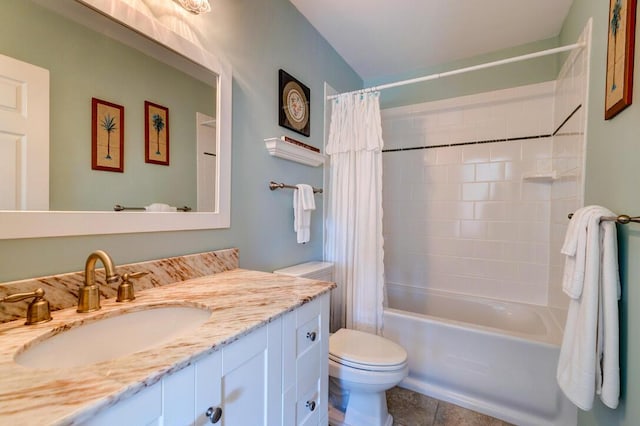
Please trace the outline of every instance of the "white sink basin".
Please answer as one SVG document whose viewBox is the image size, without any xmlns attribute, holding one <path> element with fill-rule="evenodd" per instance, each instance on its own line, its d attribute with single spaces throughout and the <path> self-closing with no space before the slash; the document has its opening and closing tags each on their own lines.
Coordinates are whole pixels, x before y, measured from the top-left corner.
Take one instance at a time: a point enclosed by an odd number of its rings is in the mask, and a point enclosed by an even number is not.
<svg viewBox="0 0 640 426">
<path fill-rule="evenodd" d="M 142 351 L 168 342 L 177 337 L 198 327 L 210 318 L 212 312 L 204 308 L 171 305 L 173 306 L 159 306 L 95 320 L 36 342 L 15 356 L 15 361 L 21 365 L 33 368 L 68 368 L 92 364 L 121 357 L 136 352 Z"/>
</svg>

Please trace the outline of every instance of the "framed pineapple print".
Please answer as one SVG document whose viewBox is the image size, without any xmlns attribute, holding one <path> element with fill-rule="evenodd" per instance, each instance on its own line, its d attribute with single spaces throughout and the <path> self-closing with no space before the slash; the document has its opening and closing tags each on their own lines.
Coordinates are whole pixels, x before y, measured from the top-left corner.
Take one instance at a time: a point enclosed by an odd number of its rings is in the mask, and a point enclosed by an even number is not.
<svg viewBox="0 0 640 426">
<path fill-rule="evenodd" d="M 95 98 L 92 98 L 92 169 L 105 171 L 120 172 L 124 172 L 124 107 L 116 104 Z"/>
<path fill-rule="evenodd" d="M 169 108 L 147 101 L 145 101 L 144 106 L 145 110 L 144 114 L 145 120 L 145 162 L 154 164 L 169 165 L 170 160 L 169 129 Z"/>
<path fill-rule="evenodd" d="M 636 0 L 610 0 L 609 11 L 609 26 L 608 37 L 605 104 L 605 119 L 608 120 L 612 118 L 632 103 L 635 35 Z"/>
</svg>

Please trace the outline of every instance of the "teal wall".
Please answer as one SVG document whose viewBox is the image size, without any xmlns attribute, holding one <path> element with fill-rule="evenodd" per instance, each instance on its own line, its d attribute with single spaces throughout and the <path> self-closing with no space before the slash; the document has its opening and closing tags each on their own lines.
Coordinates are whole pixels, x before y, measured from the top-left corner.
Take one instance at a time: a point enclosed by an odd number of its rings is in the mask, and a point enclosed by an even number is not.
<svg viewBox="0 0 640 426">
<path fill-rule="evenodd" d="M 548 81 L 556 79 L 559 68 L 559 61 L 557 55 L 543 57 L 459 75 L 386 90 L 381 98 L 381 108 L 388 108 L 486 92 Z M 557 47 L 558 43 L 558 37 L 548 39 L 526 44 L 440 65 L 408 72 L 365 81 L 365 86 L 369 87 L 387 83 L 410 79 L 467 67 Z"/>
<path fill-rule="evenodd" d="M 640 100 L 636 89 L 634 95 L 634 104 L 609 121 L 604 121 L 604 105 L 608 19 L 608 1 L 596 0 L 575 0 L 561 32 L 560 39 L 562 43 L 574 43 L 589 18 L 593 16 L 593 37 L 590 70 L 589 109 L 587 138 L 585 203 L 603 205 L 616 212 L 640 216 L 640 197 L 637 182 L 637 173 L 640 168 L 639 129 Z M 634 426 L 640 424 L 640 363 L 640 333 L 637 326 L 640 322 L 640 264 L 637 260 L 640 253 L 640 225 L 618 226 L 619 236 L 619 258 L 621 267 L 622 297 L 620 304 L 621 332 L 621 372 L 622 382 L 620 406 L 615 410 L 607 409 L 597 398 L 593 411 L 579 413 L 579 425 L 617 425 Z M 636 64 L 634 78 L 636 88 L 640 82 L 639 68 L 637 59 L 640 55 L 640 43 L 636 42 Z"/>
<path fill-rule="evenodd" d="M 263 139 L 284 134 L 299 137 L 277 126 L 277 70 L 282 67 L 311 88 L 312 136 L 301 140 L 322 147 L 322 89 L 325 80 L 340 92 L 362 87 L 362 81 L 294 8 L 288 0 L 215 0 L 211 14 L 193 18 L 201 21 L 207 47 L 226 57 L 233 67 L 233 140 L 231 229 L 218 230 L 34 239 L 0 241 L 0 281 L 80 270 L 89 251 L 99 248 L 109 251 L 117 264 L 228 247 L 239 247 L 241 267 L 269 270 L 322 256 L 321 235 L 321 202 L 313 216 L 311 243 L 296 245 L 292 219 L 291 193 L 287 191 L 270 192 L 266 186 L 270 179 L 294 183 L 303 182 L 322 186 L 322 171 L 270 157 L 264 148 Z M 591 67 L 586 182 L 586 202 L 601 204 L 619 213 L 640 214 L 640 200 L 635 174 L 640 168 L 638 120 L 640 100 L 609 122 L 603 120 L 605 64 L 608 2 L 600 0 L 575 0 L 560 37 L 407 74 L 366 82 L 366 86 L 442 71 L 574 42 L 590 16 L 594 18 Z M 610 410 L 597 403 L 593 411 L 580 414 L 579 425 L 637 425 L 640 415 L 640 364 L 627 361 L 640 359 L 640 333 L 630 324 L 640 324 L 640 310 L 633 305 L 640 300 L 640 262 L 634 261 L 640 252 L 640 225 L 619 226 L 621 274 L 623 289 L 621 305 L 621 338 L 622 400 L 618 410 Z M 383 107 L 389 107 L 534 83 L 554 79 L 558 70 L 558 59 L 548 58 L 505 68 L 500 71 L 479 71 L 472 79 L 459 77 L 394 92 L 385 92 Z M 635 80 L 638 86 L 640 67 L 636 67 Z M 95 229 L 99 234 L 100 224 L 96 222 Z"/>
<path fill-rule="evenodd" d="M 231 209 L 231 229 L 115 235 L 95 235 L 76 237 L 11 240 L 0 241 L 0 282 L 28 277 L 82 270 L 86 257 L 90 251 L 100 248 L 108 251 L 117 264 L 229 247 L 239 247 L 241 267 L 267 271 L 308 260 L 322 258 L 322 202 L 318 196 L 317 210 L 312 215 L 311 243 L 298 245 L 293 229 L 292 192 L 288 190 L 270 192 L 266 184 L 271 180 L 322 186 L 322 168 L 313 168 L 269 156 L 262 139 L 283 135 L 291 136 L 318 147 L 323 145 L 323 84 L 325 80 L 338 91 L 353 90 L 362 87 L 362 80 L 325 41 L 288 0 L 217 0 L 212 3 L 212 12 L 202 16 L 184 15 L 201 29 L 199 36 L 207 48 L 226 58 L 233 68 L 233 109 Z M 311 137 L 305 138 L 278 126 L 277 94 L 279 68 L 284 69 L 307 85 L 311 91 Z M 99 234 L 100 224 L 95 223 L 95 232 Z"/>
<path fill-rule="evenodd" d="M 48 69 L 50 73 L 50 210 L 111 210 L 115 204 L 130 206 L 144 206 L 156 202 L 196 208 L 196 137 L 195 112 L 201 112 L 211 116 L 215 114 L 215 89 L 207 84 L 101 34 L 29 1 L 19 0 L 5 0 L 0 3 L 0 53 Z M 91 101 L 93 97 L 124 106 L 125 150 L 123 173 L 91 170 Z M 144 104 L 146 100 L 169 107 L 170 151 L 170 167 L 148 164 L 144 161 Z"/>
</svg>

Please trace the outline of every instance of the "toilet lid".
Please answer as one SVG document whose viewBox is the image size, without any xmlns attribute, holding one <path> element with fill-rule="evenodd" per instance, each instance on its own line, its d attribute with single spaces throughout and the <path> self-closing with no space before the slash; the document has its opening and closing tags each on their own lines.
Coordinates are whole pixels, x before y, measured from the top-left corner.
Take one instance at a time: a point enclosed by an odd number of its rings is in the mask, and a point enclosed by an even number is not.
<svg viewBox="0 0 640 426">
<path fill-rule="evenodd" d="M 379 336 L 355 330 L 347 329 L 341 329 L 329 337 L 329 358 L 338 363 L 356 368 L 368 370 L 392 370 L 400 367 L 407 362 L 407 354 L 404 348 L 389 340 Z"/>
</svg>

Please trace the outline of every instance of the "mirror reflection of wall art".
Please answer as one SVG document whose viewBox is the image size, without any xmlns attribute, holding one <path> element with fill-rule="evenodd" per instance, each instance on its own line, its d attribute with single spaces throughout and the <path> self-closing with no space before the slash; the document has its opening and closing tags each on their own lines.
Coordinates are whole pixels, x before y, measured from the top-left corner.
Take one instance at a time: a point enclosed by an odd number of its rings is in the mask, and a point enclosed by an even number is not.
<svg viewBox="0 0 640 426">
<path fill-rule="evenodd" d="M 92 97 L 92 169 L 97 170 L 120 172 L 124 172 L 124 107 L 119 105 L 115 104 Z"/>
<path fill-rule="evenodd" d="M 310 136 L 310 89 L 286 72 L 281 69 L 279 71 L 279 125 L 292 130 L 305 136 Z"/>
<path fill-rule="evenodd" d="M 168 108 L 145 100 L 145 162 L 150 163 L 164 165 L 169 165 L 169 112 Z"/>
<path fill-rule="evenodd" d="M 632 103 L 635 33 L 636 0 L 610 0 L 609 13 L 609 24 L 607 58 L 605 107 L 605 120 L 612 118 Z"/>
</svg>

